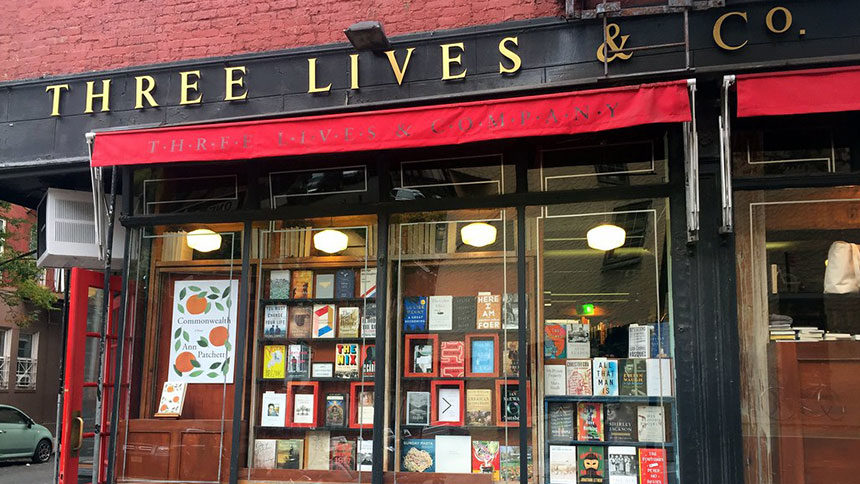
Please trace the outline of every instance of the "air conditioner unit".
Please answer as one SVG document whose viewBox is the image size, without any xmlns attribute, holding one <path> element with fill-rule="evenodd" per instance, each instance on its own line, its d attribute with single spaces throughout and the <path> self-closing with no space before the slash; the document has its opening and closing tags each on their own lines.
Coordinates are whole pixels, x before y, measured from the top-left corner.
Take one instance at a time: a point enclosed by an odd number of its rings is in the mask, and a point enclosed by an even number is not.
<svg viewBox="0 0 860 484">
<path fill-rule="evenodd" d="M 37 266 L 41 268 L 70 268 L 75 267 L 91 269 L 104 269 L 104 262 L 99 258 L 100 251 L 97 243 L 93 202 L 93 194 L 89 192 L 74 191 L 50 188 L 40 203 L 38 209 L 38 229 Z M 117 220 L 121 201 L 118 196 L 116 206 L 112 253 L 112 268 L 120 269 L 124 254 L 125 230 Z"/>
</svg>

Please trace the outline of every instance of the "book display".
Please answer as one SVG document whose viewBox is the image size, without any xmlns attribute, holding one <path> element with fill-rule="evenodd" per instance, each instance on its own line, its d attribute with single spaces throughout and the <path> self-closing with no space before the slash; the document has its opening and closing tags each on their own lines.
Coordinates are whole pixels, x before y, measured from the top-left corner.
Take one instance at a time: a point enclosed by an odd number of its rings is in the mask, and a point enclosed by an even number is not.
<svg viewBox="0 0 860 484">
<path fill-rule="evenodd" d="M 372 458 L 374 401 L 372 384 L 375 373 L 376 306 L 375 302 L 376 270 L 368 265 L 373 258 L 368 256 L 372 241 L 366 236 L 374 227 L 337 228 L 347 236 L 348 247 L 333 256 L 316 248 L 313 236 L 322 230 L 312 227 L 266 232 L 261 237 L 269 237 L 269 247 L 281 247 L 280 257 L 259 260 L 260 264 L 256 319 L 256 343 L 252 423 L 249 450 L 250 475 L 265 470 L 266 480 L 300 481 L 307 471 L 313 471 L 320 481 L 348 480 L 357 471 L 370 472 Z"/>
<path fill-rule="evenodd" d="M 439 476 L 440 482 L 508 482 L 517 480 L 520 473 L 520 432 L 525 431 L 531 443 L 531 384 L 520 391 L 520 371 L 526 371 L 528 381 L 533 380 L 531 364 L 521 369 L 519 324 L 516 291 L 516 266 L 501 244 L 502 222 L 492 222 L 500 238 L 487 246 L 478 248 L 462 242 L 460 231 L 469 223 L 451 221 L 394 224 L 392 238 L 392 298 L 396 298 L 396 309 L 389 317 L 389 339 L 397 345 L 389 350 L 389 363 L 397 376 L 391 420 L 395 431 L 394 469 L 412 473 L 463 474 L 459 476 Z M 560 386 L 566 388 L 563 377 Z"/>
</svg>

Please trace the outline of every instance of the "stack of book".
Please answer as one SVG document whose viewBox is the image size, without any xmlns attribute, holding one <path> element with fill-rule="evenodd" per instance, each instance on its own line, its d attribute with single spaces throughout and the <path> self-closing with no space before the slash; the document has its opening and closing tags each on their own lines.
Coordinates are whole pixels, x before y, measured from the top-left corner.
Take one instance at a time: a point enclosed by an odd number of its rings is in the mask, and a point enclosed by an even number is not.
<svg viewBox="0 0 860 484">
<path fill-rule="evenodd" d="M 845 333 L 836 333 L 826 332 L 823 336 L 823 341 L 850 341 L 855 339 L 851 334 Z"/>
<path fill-rule="evenodd" d="M 811 327 L 807 326 L 805 327 L 797 327 L 793 328 L 797 331 L 797 341 L 805 342 L 808 341 L 822 341 L 824 336 L 824 331 L 819 329 L 816 327 Z"/>
<path fill-rule="evenodd" d="M 771 314 L 769 318 L 769 331 L 770 341 L 784 341 L 788 340 L 792 341 L 797 339 L 797 332 L 795 328 L 792 328 L 793 319 L 788 316 L 776 314 Z"/>
</svg>

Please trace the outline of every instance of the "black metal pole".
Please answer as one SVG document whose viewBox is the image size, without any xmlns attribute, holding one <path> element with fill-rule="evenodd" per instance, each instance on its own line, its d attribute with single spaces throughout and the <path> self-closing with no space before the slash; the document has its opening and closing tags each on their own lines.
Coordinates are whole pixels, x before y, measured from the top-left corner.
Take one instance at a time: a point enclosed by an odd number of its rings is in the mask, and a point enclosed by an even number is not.
<svg viewBox="0 0 860 484">
<path fill-rule="evenodd" d="M 517 300 L 518 312 L 518 354 L 519 374 L 518 393 L 520 400 L 519 435 L 520 457 L 520 484 L 528 484 L 528 445 L 529 439 L 527 422 L 529 414 L 532 410 L 529 406 L 528 380 L 527 376 L 528 362 L 527 317 L 528 306 L 526 298 L 526 254 L 525 207 L 521 206 L 516 209 L 517 213 L 517 245 L 516 249 L 517 259 L 517 280 L 518 296 Z"/>
<path fill-rule="evenodd" d="M 62 411 L 64 400 L 65 374 L 65 364 L 68 328 L 68 317 L 70 269 L 63 269 L 63 289 L 64 297 L 62 315 L 62 334 L 59 372 L 58 381 L 57 410 L 55 429 L 55 453 L 54 472 L 52 480 L 53 483 L 58 482 L 62 420 Z"/>
<path fill-rule="evenodd" d="M 250 254 L 252 225 L 250 221 L 244 223 L 242 246 L 242 271 L 240 277 L 240 290 L 237 323 L 237 336 L 234 369 L 234 396 L 231 435 L 231 446 L 229 474 L 229 483 L 234 484 L 238 483 L 240 437 L 243 403 L 245 367 L 245 355 L 247 343 L 247 326 L 250 285 Z"/>
<path fill-rule="evenodd" d="M 386 368 L 386 339 L 387 327 L 386 323 L 387 307 L 386 287 L 389 220 L 388 215 L 383 212 L 379 216 L 377 228 L 377 253 L 376 326 L 375 356 L 376 360 L 376 366 L 374 378 L 374 416 L 373 455 L 371 479 L 372 484 L 382 484 L 384 470 L 383 465 L 386 446 L 385 421 L 385 408 L 386 382 L 385 378 Z"/>
</svg>

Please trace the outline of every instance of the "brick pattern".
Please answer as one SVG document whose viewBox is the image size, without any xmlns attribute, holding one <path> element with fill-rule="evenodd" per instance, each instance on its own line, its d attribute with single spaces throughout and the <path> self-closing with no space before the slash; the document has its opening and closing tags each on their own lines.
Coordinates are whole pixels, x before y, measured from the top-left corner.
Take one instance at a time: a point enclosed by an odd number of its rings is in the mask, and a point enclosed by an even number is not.
<svg viewBox="0 0 860 484">
<path fill-rule="evenodd" d="M 25 7 L 5 9 L 0 21 L 0 82 L 4 81 L 118 68 L 128 66 L 264 51 L 345 41 L 342 29 L 359 20 L 380 20 L 389 36 L 411 33 L 561 15 L 565 9 L 563 0 L 475 0 L 465 3 L 437 0 L 379 0 L 247 0 L 241 3 L 222 0 L 34 0 Z"/>
</svg>

